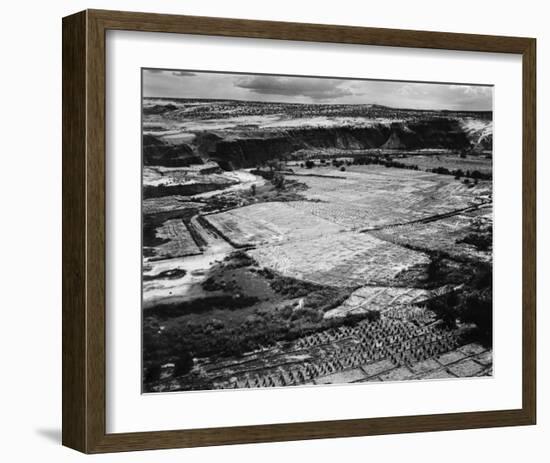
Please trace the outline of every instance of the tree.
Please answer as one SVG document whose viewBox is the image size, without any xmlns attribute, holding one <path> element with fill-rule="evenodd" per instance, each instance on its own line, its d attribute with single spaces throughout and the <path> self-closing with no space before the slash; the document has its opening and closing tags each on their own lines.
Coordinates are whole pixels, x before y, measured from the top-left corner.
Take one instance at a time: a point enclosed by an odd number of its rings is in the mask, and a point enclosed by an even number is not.
<svg viewBox="0 0 550 463">
<path fill-rule="evenodd" d="M 285 182 L 284 177 L 283 175 L 279 173 L 275 173 L 271 181 L 277 190 L 283 190 Z"/>
<path fill-rule="evenodd" d="M 491 345 L 492 341 L 493 320 L 492 311 L 492 298 L 491 293 L 488 289 L 484 291 L 476 291 L 468 295 L 467 296 L 459 314 L 459 318 L 466 323 L 474 323 L 477 327 L 479 331 L 480 341 L 485 344 Z"/>
<path fill-rule="evenodd" d="M 193 367 L 194 363 L 193 358 L 190 353 L 186 350 L 182 349 L 179 353 L 179 358 L 175 361 L 174 376 L 180 376 L 185 374 L 189 372 Z"/>
<path fill-rule="evenodd" d="M 145 369 L 144 381 L 145 383 L 149 383 L 157 381 L 160 379 L 161 370 L 161 366 L 158 364 L 154 364 Z"/>
<path fill-rule="evenodd" d="M 275 170 L 282 170 L 284 167 L 283 163 L 278 159 L 268 160 L 267 164 L 271 172 Z"/>
<path fill-rule="evenodd" d="M 427 268 L 427 279 L 429 282 L 433 282 L 437 279 L 439 272 L 439 258 L 435 257 L 431 257 L 430 261 Z"/>
<path fill-rule="evenodd" d="M 314 167 L 315 166 L 315 162 L 311 160 L 307 160 L 305 163 L 306 168 L 310 169 Z"/>
</svg>

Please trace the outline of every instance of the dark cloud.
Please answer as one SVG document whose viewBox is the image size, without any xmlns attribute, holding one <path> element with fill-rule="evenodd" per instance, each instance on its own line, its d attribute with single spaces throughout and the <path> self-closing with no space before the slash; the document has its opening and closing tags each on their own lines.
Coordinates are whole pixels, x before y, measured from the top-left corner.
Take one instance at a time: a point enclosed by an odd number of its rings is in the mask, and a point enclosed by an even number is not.
<svg viewBox="0 0 550 463">
<path fill-rule="evenodd" d="M 157 74 L 161 73 L 164 71 L 161 69 L 145 69 L 146 72 Z"/>
<path fill-rule="evenodd" d="M 196 76 L 197 74 L 193 72 L 185 71 L 174 71 L 173 70 L 172 75 L 176 76 L 185 77 Z"/>
<path fill-rule="evenodd" d="M 271 95 L 294 96 L 305 96 L 317 100 L 321 100 L 353 95 L 354 94 L 350 89 L 343 86 L 344 81 L 328 79 L 298 78 L 286 77 L 264 76 L 251 76 L 238 79 L 235 83 L 236 87 L 242 88 L 258 94 Z"/>
</svg>

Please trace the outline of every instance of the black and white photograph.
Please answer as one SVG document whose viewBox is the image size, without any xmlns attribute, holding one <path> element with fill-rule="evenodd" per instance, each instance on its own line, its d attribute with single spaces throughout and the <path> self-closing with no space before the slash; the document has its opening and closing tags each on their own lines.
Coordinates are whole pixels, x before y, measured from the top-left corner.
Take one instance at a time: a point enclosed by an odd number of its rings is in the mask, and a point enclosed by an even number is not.
<svg viewBox="0 0 550 463">
<path fill-rule="evenodd" d="M 462 83 L 415 82 L 143 68 L 142 76 L 142 392 L 147 393 L 377 382 L 481 379 L 493 376 L 493 206 L 493 86 Z"/>
<path fill-rule="evenodd" d="M 2 248 L 2 434 L 0 461 L 52 463 L 151 463 L 249 463 L 333 462 L 335 457 L 429 463 L 495 462 L 500 463 L 546 463 L 550 440 L 550 403 L 541 392 L 550 388 L 550 337 L 543 334 L 550 320 L 550 220 L 550 139 L 543 130 L 550 125 L 550 30 L 544 2 L 467 1 L 451 5 L 433 0 L 381 2 L 221 1 L 66 0 L 47 2 L 7 2 L 3 10 L 3 83 Z"/>
</svg>

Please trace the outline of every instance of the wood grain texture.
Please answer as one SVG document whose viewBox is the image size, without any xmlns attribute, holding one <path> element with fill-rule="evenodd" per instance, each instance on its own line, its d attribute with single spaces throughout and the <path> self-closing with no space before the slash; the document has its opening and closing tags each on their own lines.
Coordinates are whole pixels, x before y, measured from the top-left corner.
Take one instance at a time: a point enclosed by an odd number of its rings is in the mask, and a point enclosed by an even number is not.
<svg viewBox="0 0 550 463">
<path fill-rule="evenodd" d="M 63 444 L 83 452 L 90 453 L 340 437 L 534 424 L 536 413 L 535 265 L 536 217 L 535 153 L 536 117 L 535 39 L 523 38 L 307 24 L 89 10 L 66 18 L 63 22 Z M 110 29 L 311 41 L 522 54 L 523 60 L 523 405 L 521 409 L 511 410 L 365 419 L 136 433 L 106 434 L 105 359 L 105 201 L 106 197 L 105 170 L 105 32 Z"/>
<path fill-rule="evenodd" d="M 273 39 L 373 45 L 456 50 L 509 53 L 522 53 L 527 45 L 527 38 L 513 37 L 405 30 L 316 24 L 311 24 L 223 18 L 126 12 L 98 10 L 88 10 L 90 14 L 108 29 L 179 33 Z"/>
<path fill-rule="evenodd" d="M 530 415 L 532 422 L 536 424 L 536 40 L 530 39 L 523 55 L 523 141 L 522 190 L 523 222 L 522 226 L 523 246 L 522 276 L 523 292 L 523 351 L 522 356 L 523 378 L 523 409 Z"/>
<path fill-rule="evenodd" d="M 86 15 L 82 12 L 63 19 L 62 70 L 62 129 L 63 133 L 62 150 L 62 387 L 62 441 L 64 445 L 79 449 L 86 449 L 86 371 L 87 365 L 85 360 L 86 350 L 85 344 L 86 328 L 85 297 L 86 285 L 86 259 L 85 244 L 86 222 L 85 204 L 86 116 L 84 111 L 86 84 L 86 62 L 85 47 Z"/>
<path fill-rule="evenodd" d="M 98 21 L 91 20 L 88 12 L 87 43 L 87 60 L 88 64 L 86 102 L 87 131 L 86 138 L 86 167 L 87 171 L 86 184 L 87 205 L 86 212 L 87 221 L 86 242 L 87 258 L 86 266 L 87 276 L 86 307 L 87 319 L 86 360 L 87 366 L 87 443 L 88 449 L 94 448 L 105 433 L 105 416 L 106 410 L 105 383 L 106 366 L 105 349 L 105 272 L 106 245 L 105 238 L 106 214 L 105 129 L 105 30 Z"/>
</svg>

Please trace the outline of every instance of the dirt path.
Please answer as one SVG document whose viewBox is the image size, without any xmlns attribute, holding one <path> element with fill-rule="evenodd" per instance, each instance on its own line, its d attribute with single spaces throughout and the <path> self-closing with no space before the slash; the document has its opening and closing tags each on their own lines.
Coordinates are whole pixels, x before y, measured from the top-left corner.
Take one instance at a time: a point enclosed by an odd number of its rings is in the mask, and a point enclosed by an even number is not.
<svg viewBox="0 0 550 463">
<path fill-rule="evenodd" d="M 253 186 L 259 187 L 265 184 L 265 180 L 261 177 L 253 174 L 246 170 L 234 170 L 236 171 L 226 172 L 225 175 L 236 182 L 236 183 L 224 188 L 201 193 L 191 196 L 191 199 L 208 198 L 222 194 L 230 193 L 232 192 L 249 190 Z"/>
</svg>

